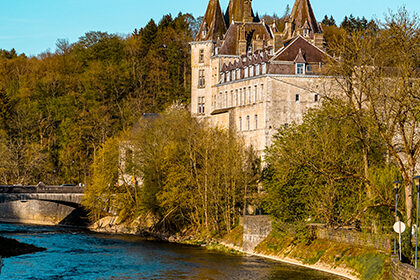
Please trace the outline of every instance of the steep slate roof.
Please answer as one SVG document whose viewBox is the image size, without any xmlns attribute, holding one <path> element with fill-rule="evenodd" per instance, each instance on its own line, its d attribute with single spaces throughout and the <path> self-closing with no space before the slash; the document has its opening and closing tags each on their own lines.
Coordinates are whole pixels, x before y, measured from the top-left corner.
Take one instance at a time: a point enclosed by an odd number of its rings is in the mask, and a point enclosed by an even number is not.
<svg viewBox="0 0 420 280">
<path fill-rule="evenodd" d="M 294 24 L 296 28 L 300 28 L 304 26 L 306 21 L 307 21 L 310 27 L 312 33 L 321 33 L 321 31 L 317 22 L 314 14 L 309 0 L 296 0 L 294 6 L 290 15 L 290 21 Z"/>
<path fill-rule="evenodd" d="M 219 1 L 220 0 L 210 0 L 204 17 L 200 27 L 199 31 L 196 36 L 195 41 L 206 41 L 211 40 L 215 41 L 219 38 L 223 38 L 224 34 L 225 34 L 227 29 L 225 23 L 224 18 Z M 204 37 L 203 34 L 207 34 Z"/>
<path fill-rule="evenodd" d="M 247 37 L 247 42 L 249 46 L 258 35 L 260 40 L 264 39 L 267 40 L 272 39 L 272 36 L 266 24 L 262 23 L 252 23 L 254 22 L 242 23 L 237 22 L 230 25 L 225 37 L 225 41 L 219 51 L 220 54 L 229 55 L 238 55 L 238 40 L 240 28 L 243 25 L 245 29 L 245 33 Z"/>
<path fill-rule="evenodd" d="M 243 22 L 245 14 L 247 7 L 247 5 L 251 5 L 250 3 L 246 5 L 247 0 L 230 0 L 228 8 L 227 8 L 225 16 L 226 24 L 228 26 L 234 21 L 239 22 Z M 251 7 L 251 11 L 252 21 L 254 21 L 255 17 L 252 9 Z"/>
<path fill-rule="evenodd" d="M 299 62 L 318 63 L 324 61 L 327 55 L 326 53 L 313 45 L 303 38 L 302 36 L 298 35 L 298 37 L 285 47 L 277 52 L 272 59 L 272 61 L 282 61 L 295 62 L 296 59 Z"/>
</svg>

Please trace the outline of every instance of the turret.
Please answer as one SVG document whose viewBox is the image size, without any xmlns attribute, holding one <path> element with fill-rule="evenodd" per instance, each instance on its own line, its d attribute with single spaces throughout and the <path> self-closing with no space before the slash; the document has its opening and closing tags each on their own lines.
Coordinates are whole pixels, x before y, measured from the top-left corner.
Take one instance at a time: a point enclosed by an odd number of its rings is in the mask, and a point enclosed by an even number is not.
<svg viewBox="0 0 420 280">
<path fill-rule="evenodd" d="M 255 18 L 254 15 L 252 8 L 252 0 L 230 0 L 228 8 L 226 12 L 226 17 L 225 15 L 227 27 L 228 26 L 229 26 L 232 21 L 235 22 L 253 22 Z"/>
<path fill-rule="evenodd" d="M 215 41 L 219 38 L 223 38 L 223 37 L 227 30 L 220 4 L 218 0 L 210 0 L 205 14 L 199 30 L 196 36 L 195 41 L 206 41 L 210 40 Z"/>
</svg>

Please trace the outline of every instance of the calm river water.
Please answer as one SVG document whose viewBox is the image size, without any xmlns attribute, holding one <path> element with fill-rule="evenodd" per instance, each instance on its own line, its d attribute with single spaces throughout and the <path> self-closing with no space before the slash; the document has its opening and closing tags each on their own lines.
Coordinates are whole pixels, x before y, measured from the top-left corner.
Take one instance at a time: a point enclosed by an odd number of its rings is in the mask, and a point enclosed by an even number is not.
<svg viewBox="0 0 420 280">
<path fill-rule="evenodd" d="M 0 279 L 37 279 L 41 280 L 66 279 L 84 280 L 97 279 L 219 279 L 262 279 L 266 280 L 283 279 L 291 280 L 298 279 L 310 280 L 321 279 L 336 280 L 341 278 L 320 272 L 288 265 L 255 257 L 246 257 L 222 254 L 201 248 L 145 240 L 137 237 L 108 235 L 99 234 L 65 228 L 6 224 L 0 224 L 0 235 L 49 249 L 47 251 L 5 259 L 0 274 Z"/>
</svg>

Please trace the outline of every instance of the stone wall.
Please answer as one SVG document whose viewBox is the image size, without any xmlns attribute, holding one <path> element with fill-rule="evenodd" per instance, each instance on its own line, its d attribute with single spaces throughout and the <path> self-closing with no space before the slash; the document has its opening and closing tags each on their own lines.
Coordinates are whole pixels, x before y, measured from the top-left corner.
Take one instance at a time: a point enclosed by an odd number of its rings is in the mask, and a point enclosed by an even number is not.
<svg viewBox="0 0 420 280">
<path fill-rule="evenodd" d="M 243 236 L 243 251 L 251 251 L 262 241 L 268 236 L 272 229 L 270 216 L 262 215 L 264 216 L 245 216 L 243 220 L 243 225 L 244 229 Z"/>
<path fill-rule="evenodd" d="M 392 260 L 391 267 L 391 273 L 392 279 L 397 280 L 419 280 L 420 278 L 420 269 L 415 269 L 413 266 L 406 264 L 401 263 L 397 258 L 393 258 Z"/>
<path fill-rule="evenodd" d="M 26 201 L 16 201 L 10 202 L 0 203 L 0 221 L 5 222 L 27 223 L 31 224 L 50 225 L 56 225 L 60 223 L 73 213 L 76 209 L 71 207 L 57 203 L 33 200 Z"/>
<path fill-rule="evenodd" d="M 355 246 L 370 247 L 387 252 L 391 252 L 391 236 L 386 234 L 371 234 L 358 232 L 353 230 L 343 229 L 336 230 L 328 228 L 320 227 L 313 227 L 317 238 L 322 239 L 329 240 L 334 242 L 351 244 Z"/>
</svg>

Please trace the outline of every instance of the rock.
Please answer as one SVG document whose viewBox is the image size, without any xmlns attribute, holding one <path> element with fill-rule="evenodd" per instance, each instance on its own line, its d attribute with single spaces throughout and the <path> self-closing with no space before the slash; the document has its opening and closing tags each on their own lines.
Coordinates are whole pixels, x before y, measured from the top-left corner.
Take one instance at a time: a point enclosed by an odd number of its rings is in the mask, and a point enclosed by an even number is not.
<svg viewBox="0 0 420 280">
<path fill-rule="evenodd" d="M 1 237 L 0 238 L 0 257 L 11 257 L 25 254 L 29 254 L 43 251 L 47 250 L 44 248 L 36 247 L 36 246 L 19 242 L 17 240 Z"/>
</svg>

